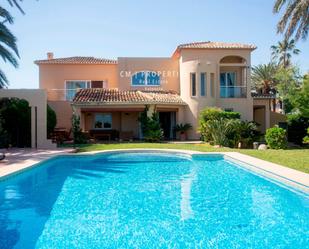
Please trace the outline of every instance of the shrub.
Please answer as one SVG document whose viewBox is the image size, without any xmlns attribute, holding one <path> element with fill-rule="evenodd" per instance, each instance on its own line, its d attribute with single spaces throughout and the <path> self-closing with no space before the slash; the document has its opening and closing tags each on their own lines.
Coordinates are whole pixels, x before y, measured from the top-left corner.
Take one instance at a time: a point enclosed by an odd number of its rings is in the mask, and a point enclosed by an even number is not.
<svg viewBox="0 0 309 249">
<path fill-rule="evenodd" d="M 288 141 L 291 142 L 295 143 L 299 145 L 302 145 L 304 135 L 305 137 L 307 132 L 307 128 L 309 125 L 309 118 L 303 116 L 299 114 L 291 114 L 293 115 L 288 115 L 288 121 L 287 119 L 288 127 Z"/>
<path fill-rule="evenodd" d="M 214 119 L 210 120 L 205 124 L 205 128 L 207 132 L 210 136 L 211 138 L 211 142 L 216 145 L 225 146 L 230 146 L 230 141 L 229 136 L 235 129 L 236 123 L 239 121 L 236 119 L 232 119 L 220 118 L 218 119 Z"/>
<path fill-rule="evenodd" d="M 20 147 L 30 147 L 31 143 L 31 110 L 27 101 L 22 99 L 14 98 L 4 98 L 0 100 L 0 115 L 2 120 L 1 125 L 1 129 L 0 134 L 2 142 L 1 141 L 2 147 L 7 147 L 9 144 L 13 146 Z"/>
<path fill-rule="evenodd" d="M 175 131 L 180 133 L 182 134 L 186 132 L 191 129 L 192 129 L 192 125 L 189 123 L 184 123 L 186 124 L 179 123 L 181 124 L 177 124 L 174 128 Z"/>
<path fill-rule="evenodd" d="M 72 120 L 72 128 L 74 144 L 83 144 L 87 143 L 87 139 L 85 135 L 82 131 L 80 127 L 80 117 L 74 114 L 73 113 Z"/>
<path fill-rule="evenodd" d="M 212 140 L 212 136 L 209 132 L 209 130 L 207 127 L 207 123 L 212 120 L 231 119 L 240 119 L 240 113 L 236 112 L 228 112 L 224 111 L 219 108 L 205 108 L 205 109 L 201 111 L 199 119 L 199 131 L 201 134 L 203 140 L 209 142 L 213 141 Z M 222 122 L 224 121 L 219 121 Z"/>
<path fill-rule="evenodd" d="M 57 121 L 57 119 L 55 111 L 48 105 L 47 106 L 47 136 L 49 137 L 52 132 L 53 132 L 55 127 L 56 127 Z"/>
<path fill-rule="evenodd" d="M 309 126 L 307 129 L 307 137 L 306 135 L 303 139 L 303 143 L 305 144 L 309 144 Z"/>
<path fill-rule="evenodd" d="M 153 112 L 151 117 L 148 117 L 147 113 L 148 111 L 148 107 L 147 105 L 139 118 L 139 122 L 141 123 L 141 127 L 143 134 L 145 140 L 149 142 L 157 142 L 162 140 L 163 138 L 163 131 L 160 125 L 159 115 L 157 112 Z"/>
<path fill-rule="evenodd" d="M 268 145 L 271 149 L 284 149 L 287 147 L 287 143 L 286 130 L 283 129 L 276 126 L 272 128 L 270 128 L 266 130 L 265 139 Z"/>
<path fill-rule="evenodd" d="M 227 135 L 229 139 L 230 148 L 231 147 L 237 147 L 239 143 L 241 143 L 241 147 L 244 148 L 250 148 L 253 146 L 253 142 L 260 139 L 260 133 L 257 129 L 257 125 L 255 122 L 251 121 L 252 122 L 243 121 L 236 119 L 234 119 L 233 126 L 231 132 Z"/>
</svg>

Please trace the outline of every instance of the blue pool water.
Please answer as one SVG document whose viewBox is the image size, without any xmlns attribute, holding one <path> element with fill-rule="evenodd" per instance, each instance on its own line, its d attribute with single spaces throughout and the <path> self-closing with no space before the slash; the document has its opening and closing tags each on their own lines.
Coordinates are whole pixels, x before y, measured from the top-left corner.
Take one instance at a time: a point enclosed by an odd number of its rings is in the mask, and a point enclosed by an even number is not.
<svg viewBox="0 0 309 249">
<path fill-rule="evenodd" d="M 257 176 L 218 156 L 191 156 L 163 153 L 126 153 L 122 152 L 93 156 L 73 156 L 61 157 L 45 162 L 40 166 L 0 182 L 0 248 L 40 249 L 83 248 L 209 248 L 293 248 L 302 249 L 309 247 L 309 201 L 307 197 L 279 186 L 261 177 Z"/>
</svg>

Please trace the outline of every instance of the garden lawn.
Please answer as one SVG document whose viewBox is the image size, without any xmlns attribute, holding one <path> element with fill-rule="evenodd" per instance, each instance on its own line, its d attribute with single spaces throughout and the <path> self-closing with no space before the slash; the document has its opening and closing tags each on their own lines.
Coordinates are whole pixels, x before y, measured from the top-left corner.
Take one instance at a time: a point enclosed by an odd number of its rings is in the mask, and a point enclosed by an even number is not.
<svg viewBox="0 0 309 249">
<path fill-rule="evenodd" d="M 208 144 L 183 144 L 161 143 L 115 143 L 113 144 L 96 144 L 78 145 L 78 152 L 83 152 L 101 150 L 126 149 L 136 149 L 140 148 L 145 149 L 150 149 L 154 148 L 159 149 L 171 149 L 192 150 L 206 152 L 216 152 L 233 151 L 238 152 L 272 162 L 304 172 L 309 173 L 309 149 L 298 149 L 276 150 L 266 150 L 266 151 L 247 149 L 243 149 L 215 148 Z"/>
</svg>

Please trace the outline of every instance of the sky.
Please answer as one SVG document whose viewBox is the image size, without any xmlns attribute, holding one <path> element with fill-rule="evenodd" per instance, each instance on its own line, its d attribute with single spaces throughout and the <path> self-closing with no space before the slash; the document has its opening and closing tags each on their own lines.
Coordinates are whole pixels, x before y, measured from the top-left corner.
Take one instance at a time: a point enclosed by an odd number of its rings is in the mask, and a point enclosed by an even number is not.
<svg viewBox="0 0 309 249">
<path fill-rule="evenodd" d="M 9 88 L 38 88 L 39 80 L 38 67 L 32 62 L 37 59 L 46 59 L 46 52 L 53 52 L 55 57 L 86 56 L 115 59 L 119 57 L 170 57 L 178 44 L 199 41 L 212 41 L 237 42 L 255 44 L 258 48 L 252 54 L 252 65 L 270 62 L 270 46 L 277 43 L 283 36 L 276 34 L 276 24 L 281 16 L 272 14 L 273 0 L 151 0 L 64 0 L 24 0 L 21 4 L 26 14 L 22 15 L 17 9 L 7 6 L 6 0 L 3 6 L 8 8 L 15 18 L 15 23 L 9 27 L 17 37 L 20 57 L 18 70 L 0 60 L 0 67 L 6 74 L 10 82 Z M 309 37 L 306 41 L 299 41 L 296 46 L 301 50 L 301 54 L 293 58 L 293 62 L 300 66 L 302 72 L 307 72 L 309 68 Z"/>
</svg>

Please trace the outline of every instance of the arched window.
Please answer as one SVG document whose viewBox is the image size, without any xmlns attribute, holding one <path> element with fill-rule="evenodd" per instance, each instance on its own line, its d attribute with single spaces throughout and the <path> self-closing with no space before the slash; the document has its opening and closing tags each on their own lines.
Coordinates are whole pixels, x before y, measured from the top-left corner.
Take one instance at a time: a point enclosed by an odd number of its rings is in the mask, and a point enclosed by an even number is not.
<svg viewBox="0 0 309 249">
<path fill-rule="evenodd" d="M 157 72 L 153 71 L 142 71 L 134 74 L 131 79 L 132 81 L 132 86 L 160 86 L 160 76 Z"/>
</svg>

